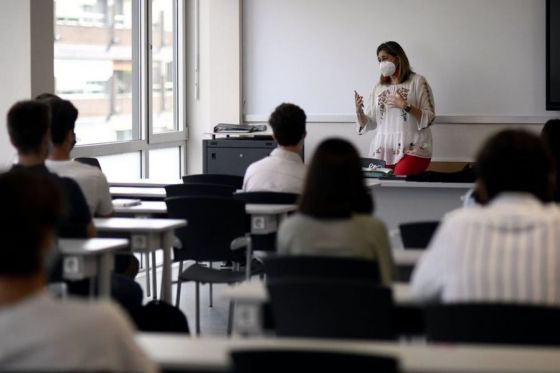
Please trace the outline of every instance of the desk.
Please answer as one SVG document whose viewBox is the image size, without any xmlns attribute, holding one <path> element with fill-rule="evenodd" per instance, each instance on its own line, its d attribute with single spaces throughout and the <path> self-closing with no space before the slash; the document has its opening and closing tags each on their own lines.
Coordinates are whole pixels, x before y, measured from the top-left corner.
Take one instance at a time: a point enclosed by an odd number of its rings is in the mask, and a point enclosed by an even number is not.
<svg viewBox="0 0 560 373">
<path fill-rule="evenodd" d="M 116 251 L 126 248 L 129 242 L 127 239 L 112 239 L 94 238 L 92 239 L 59 239 L 58 246 L 60 251 L 64 257 L 63 266 L 63 273 L 65 278 L 71 280 L 78 280 L 89 277 L 97 276 L 99 293 L 100 297 L 110 297 L 110 282 L 111 274 L 114 264 L 114 258 L 112 254 Z"/>
<path fill-rule="evenodd" d="M 115 180 L 109 181 L 109 187 L 131 187 L 140 188 L 138 187 L 147 188 L 161 188 L 167 185 L 176 184 L 181 184 L 184 182 L 180 179 L 161 180 L 151 179 L 133 179 L 129 180 Z"/>
<path fill-rule="evenodd" d="M 163 199 L 167 196 L 164 187 L 110 187 L 110 193 L 112 197 L 117 198 L 126 198 L 141 199 L 146 198 L 159 199 Z"/>
<path fill-rule="evenodd" d="M 375 215 L 385 222 L 389 231 L 396 229 L 400 223 L 422 221 L 440 221 L 446 213 L 462 206 L 461 197 L 474 185 L 470 183 L 413 182 L 409 182 L 401 180 L 388 180 L 366 179 L 366 184 L 370 189 L 375 201 Z"/>
<path fill-rule="evenodd" d="M 97 230 L 101 232 L 124 232 L 130 234 L 131 238 L 131 247 L 132 251 L 144 253 L 153 252 L 161 248 L 163 251 L 163 263 L 161 293 L 161 299 L 172 304 L 171 287 L 171 252 L 174 241 L 174 230 L 186 226 L 187 222 L 185 220 L 171 219 L 146 219 L 124 218 L 95 218 L 94 223 Z M 154 297 L 157 293 L 155 278 L 156 270 L 155 264 L 152 269 L 153 273 Z"/>
<path fill-rule="evenodd" d="M 252 349 L 310 349 L 327 351 L 372 354 L 385 354 L 399 359 L 402 373 L 550 373 L 560 371 L 560 348 L 519 346 L 521 347 L 494 345 L 440 345 L 404 344 L 395 342 L 345 341 L 306 339 L 270 338 L 255 339 L 197 338 L 168 334 L 151 334 L 140 334 L 135 338 L 151 359 L 163 369 L 171 369 L 216 372 L 224 372 L 231 368 L 230 352 L 235 350 Z"/>
<path fill-rule="evenodd" d="M 117 214 L 139 216 L 143 216 L 158 215 L 167 214 L 167 207 L 165 201 L 141 201 L 140 205 L 130 206 L 114 206 L 114 212 Z"/>
</svg>

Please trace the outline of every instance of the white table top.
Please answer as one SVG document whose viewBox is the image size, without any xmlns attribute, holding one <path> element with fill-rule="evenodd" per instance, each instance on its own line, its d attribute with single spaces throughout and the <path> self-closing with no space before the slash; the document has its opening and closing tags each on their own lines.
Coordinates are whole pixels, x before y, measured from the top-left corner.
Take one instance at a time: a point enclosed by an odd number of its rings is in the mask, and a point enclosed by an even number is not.
<svg viewBox="0 0 560 373">
<path fill-rule="evenodd" d="M 110 251 L 114 251 L 128 247 L 129 239 L 97 238 L 93 238 L 91 239 L 59 239 L 58 246 L 62 253 L 68 255 L 95 255 Z"/>
<path fill-rule="evenodd" d="M 132 179 L 128 180 L 112 180 L 108 182 L 111 187 L 144 187 L 142 188 L 151 187 L 156 188 L 165 187 L 166 185 L 177 184 L 181 184 L 184 182 L 180 179 L 171 179 L 167 180 L 155 179 Z"/>
<path fill-rule="evenodd" d="M 139 205 L 126 207 L 118 206 L 120 207 L 114 206 L 114 212 L 122 214 L 131 214 L 135 215 L 150 214 L 163 214 L 167 213 L 167 208 L 165 202 L 161 201 L 142 201 Z M 298 207 L 295 205 L 286 205 L 264 204 L 247 204 L 246 209 L 247 213 L 253 215 L 277 215 L 293 211 Z"/>
<path fill-rule="evenodd" d="M 560 348 L 517 346 L 462 345 L 444 344 L 405 344 L 397 342 L 379 342 L 275 338 L 255 338 L 249 339 L 229 338 L 199 338 L 168 334 L 150 334 L 138 334 L 137 340 L 150 357 L 162 368 L 213 370 L 227 370 L 231 364 L 229 353 L 234 350 L 262 348 L 317 349 L 327 351 L 373 354 L 384 354 L 399 359 L 402 371 L 408 373 L 530 373 L 547 373 L 558 372 L 560 368 Z"/>
<path fill-rule="evenodd" d="M 420 249 L 392 249 L 392 253 L 395 263 L 395 264 L 403 266 L 415 266 L 418 261 L 426 250 Z"/>
<path fill-rule="evenodd" d="M 222 291 L 222 298 L 234 301 L 242 301 L 258 303 L 263 303 L 268 301 L 268 293 L 265 284 L 265 282 L 259 279 L 252 279 L 254 280 L 247 281 L 229 286 Z M 392 283 L 393 296 L 395 303 L 402 305 L 415 303 L 410 294 L 410 285 L 406 283 Z"/>
<path fill-rule="evenodd" d="M 110 194 L 114 197 L 121 197 L 144 198 L 166 198 L 166 193 L 164 187 L 121 187 L 111 186 L 110 189 Z"/>
<path fill-rule="evenodd" d="M 97 230 L 108 232 L 114 231 L 127 232 L 155 232 L 157 233 L 174 229 L 186 226 L 187 224 L 186 220 L 176 219 L 155 219 L 147 218 L 149 219 L 129 218 L 94 218 L 94 224 Z"/>
<path fill-rule="evenodd" d="M 406 188 L 424 188 L 447 189 L 463 189 L 467 190 L 474 187 L 474 183 L 461 183 L 427 182 L 422 182 L 399 180 L 388 180 L 382 179 L 366 178 L 366 186 L 378 188 L 379 187 Z"/>
</svg>

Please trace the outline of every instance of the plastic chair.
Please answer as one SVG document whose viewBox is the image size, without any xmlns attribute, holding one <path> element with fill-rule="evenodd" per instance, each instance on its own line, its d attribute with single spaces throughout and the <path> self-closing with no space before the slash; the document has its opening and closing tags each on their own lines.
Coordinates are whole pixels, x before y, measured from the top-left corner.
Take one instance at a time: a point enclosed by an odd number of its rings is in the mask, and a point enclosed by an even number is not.
<svg viewBox="0 0 560 373">
<path fill-rule="evenodd" d="M 358 339 L 375 339 L 390 340 L 395 338 L 393 323 L 393 304 L 392 293 L 390 289 L 373 284 L 367 280 L 313 279 L 295 279 L 269 280 L 267 285 L 271 303 L 272 312 L 276 327 L 277 336 L 321 338 Z"/>
<path fill-rule="evenodd" d="M 265 258 L 265 272 L 268 280 L 286 279 L 295 278 L 308 278 L 331 279 L 345 279 L 364 280 L 368 281 L 372 284 L 379 284 L 381 280 L 379 268 L 377 261 L 351 258 L 314 256 L 277 256 Z"/>
<path fill-rule="evenodd" d="M 233 364 L 232 372 L 237 373 L 283 373 L 297 370 L 307 372 L 338 372 L 369 373 L 398 373 L 398 362 L 395 358 L 386 356 L 341 352 L 309 350 L 273 349 L 256 349 L 254 350 L 244 350 L 232 351 L 231 356 Z"/>
<path fill-rule="evenodd" d="M 89 157 L 78 157 L 73 159 L 75 161 L 92 166 L 96 167 L 100 170 L 101 170 L 101 166 L 97 158 Z"/>
<path fill-rule="evenodd" d="M 229 185 L 235 187 L 235 189 L 241 189 L 243 184 L 243 176 L 234 175 L 218 174 L 195 174 L 191 175 L 186 175 L 181 178 L 185 184 L 190 183 L 201 183 L 212 184 Z"/>
<path fill-rule="evenodd" d="M 428 246 L 431 239 L 439 225 L 439 221 L 427 221 L 425 222 L 412 222 L 399 224 L 399 229 L 404 249 L 405 248 L 424 249 Z"/>
<path fill-rule="evenodd" d="M 202 183 L 190 183 L 188 184 L 177 184 L 167 185 L 163 188 L 165 188 L 167 197 L 196 196 L 214 196 L 231 197 L 235 191 L 235 187 L 227 185 L 212 184 Z"/>
<path fill-rule="evenodd" d="M 427 330 L 427 338 L 431 341 L 440 342 L 507 344 L 554 345 L 560 345 L 560 308 L 556 307 L 517 304 L 481 303 L 458 303 L 451 304 L 428 306 L 425 310 L 425 315 Z"/>
<path fill-rule="evenodd" d="M 231 246 L 233 241 L 245 235 L 245 206 L 243 202 L 232 198 L 200 196 L 190 197 L 173 197 L 165 199 L 169 218 L 184 219 L 188 220 L 188 226 L 174 231 L 182 244 L 182 249 L 174 249 L 174 260 L 179 262 L 179 274 L 177 288 L 176 304 L 179 306 L 181 286 L 182 281 L 195 281 L 196 303 L 196 333 L 200 334 L 199 295 L 199 283 L 235 283 L 245 279 L 245 271 L 223 270 L 202 266 L 198 262 L 220 262 L 225 261 L 240 262 L 244 260 L 244 251 L 232 251 Z M 187 260 L 193 260 L 197 262 L 183 271 L 183 262 Z"/>
</svg>

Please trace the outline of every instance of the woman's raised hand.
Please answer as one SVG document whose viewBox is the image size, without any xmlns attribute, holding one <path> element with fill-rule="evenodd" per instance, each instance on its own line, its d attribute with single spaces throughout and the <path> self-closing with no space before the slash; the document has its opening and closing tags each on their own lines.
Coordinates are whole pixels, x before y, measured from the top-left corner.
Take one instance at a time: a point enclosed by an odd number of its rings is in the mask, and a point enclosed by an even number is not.
<svg viewBox="0 0 560 373">
<path fill-rule="evenodd" d="M 354 89 L 354 94 L 356 110 L 356 113 L 362 113 L 363 111 L 364 104 L 363 103 L 363 96 L 360 96 Z"/>
</svg>

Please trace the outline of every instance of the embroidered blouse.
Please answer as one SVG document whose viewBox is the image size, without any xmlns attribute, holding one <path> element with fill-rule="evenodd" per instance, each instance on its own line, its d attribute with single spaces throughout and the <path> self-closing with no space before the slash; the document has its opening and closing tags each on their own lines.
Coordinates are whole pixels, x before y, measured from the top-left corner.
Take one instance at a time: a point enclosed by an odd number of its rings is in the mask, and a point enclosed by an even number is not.
<svg viewBox="0 0 560 373">
<path fill-rule="evenodd" d="M 432 91 L 425 78 L 418 74 L 412 74 L 408 80 L 396 85 L 386 85 L 376 84 L 373 88 L 367 103 L 365 113 L 368 123 L 360 129 L 360 123 L 356 122 L 359 136 L 372 129 L 374 135 L 370 146 L 369 157 L 385 160 L 388 165 L 395 165 L 405 154 L 425 158 L 432 158 L 432 136 L 430 126 L 435 118 L 434 101 Z M 399 108 L 390 108 L 386 103 L 388 98 L 396 93 L 400 94 L 409 104 L 421 110 L 422 114 L 420 122 L 411 114 Z"/>
</svg>

